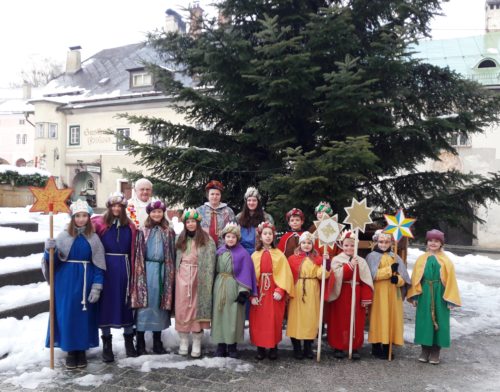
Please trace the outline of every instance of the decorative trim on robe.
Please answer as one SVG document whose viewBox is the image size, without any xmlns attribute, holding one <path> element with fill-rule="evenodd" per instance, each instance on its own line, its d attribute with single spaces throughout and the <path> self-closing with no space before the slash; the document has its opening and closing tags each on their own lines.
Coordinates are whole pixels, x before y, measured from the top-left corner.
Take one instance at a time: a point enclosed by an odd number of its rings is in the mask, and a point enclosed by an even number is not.
<svg viewBox="0 0 500 392">
<path fill-rule="evenodd" d="M 283 252 L 275 248 L 271 248 L 269 251 L 272 261 L 273 278 L 276 286 L 288 293 L 289 297 L 294 297 L 294 279 L 288 261 Z M 260 262 L 264 250 L 253 252 L 252 256 L 256 277 L 258 283 L 260 280 Z"/>
</svg>

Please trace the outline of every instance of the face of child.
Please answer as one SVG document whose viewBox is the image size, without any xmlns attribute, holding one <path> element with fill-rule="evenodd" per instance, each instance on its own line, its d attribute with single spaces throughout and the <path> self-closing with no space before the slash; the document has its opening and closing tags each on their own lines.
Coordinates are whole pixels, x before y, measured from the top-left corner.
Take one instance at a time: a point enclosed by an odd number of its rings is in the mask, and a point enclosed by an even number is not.
<svg viewBox="0 0 500 392">
<path fill-rule="evenodd" d="M 187 231 L 192 232 L 196 231 L 197 226 L 197 222 L 196 219 L 192 218 L 190 218 L 185 221 L 185 227 Z"/>
<path fill-rule="evenodd" d="M 232 247 L 236 245 L 237 243 L 237 237 L 235 234 L 231 233 L 227 233 L 224 237 L 224 240 L 227 247 Z"/>
<path fill-rule="evenodd" d="M 427 242 L 427 246 L 428 250 L 432 252 L 436 252 L 440 249 L 442 245 L 440 241 L 436 239 L 429 239 Z"/>
<path fill-rule="evenodd" d="M 89 214 L 84 212 L 79 212 L 74 215 L 74 221 L 76 226 L 78 227 L 82 227 L 86 225 L 89 219 Z"/>
<path fill-rule="evenodd" d="M 255 211 L 258 205 L 258 201 L 257 197 L 249 196 L 251 197 L 248 197 L 246 202 L 247 208 L 251 211 Z"/>
<path fill-rule="evenodd" d="M 322 217 L 324 213 L 322 212 L 324 211 L 318 211 L 316 214 L 316 216 L 317 220 L 321 220 Z"/>
<path fill-rule="evenodd" d="M 354 255 L 355 242 L 354 239 L 352 239 L 348 238 L 343 241 L 343 250 L 346 255 L 349 256 L 349 257 Z"/>
<path fill-rule="evenodd" d="M 312 241 L 308 240 L 305 240 L 301 242 L 300 247 L 302 251 L 307 253 L 312 251 L 313 247 L 313 245 Z"/>
<path fill-rule="evenodd" d="M 263 244 L 263 245 L 268 247 L 271 246 L 272 243 L 274 238 L 273 231 L 269 228 L 264 228 L 261 235 L 261 240 Z"/>
<path fill-rule="evenodd" d="M 301 229 L 302 227 L 303 222 L 301 218 L 301 217 L 294 215 L 290 217 L 289 222 L 288 222 L 291 229 L 297 231 Z"/>
<path fill-rule="evenodd" d="M 214 207 L 214 208 L 219 206 L 221 199 L 221 192 L 217 189 L 210 189 L 208 192 L 207 196 L 210 206 Z"/>
<path fill-rule="evenodd" d="M 152 221 L 156 223 L 160 223 L 162 220 L 164 216 L 164 213 L 162 209 L 155 209 L 151 211 L 149 215 Z"/>
<path fill-rule="evenodd" d="M 380 236 L 377 242 L 377 244 L 378 248 L 384 252 L 388 250 L 390 248 L 391 244 L 391 240 L 389 237 L 385 236 Z"/>
<path fill-rule="evenodd" d="M 111 207 L 111 211 L 113 215 L 113 216 L 118 217 L 120 216 L 122 209 L 122 205 L 117 203 L 118 204 L 113 204 Z"/>
</svg>

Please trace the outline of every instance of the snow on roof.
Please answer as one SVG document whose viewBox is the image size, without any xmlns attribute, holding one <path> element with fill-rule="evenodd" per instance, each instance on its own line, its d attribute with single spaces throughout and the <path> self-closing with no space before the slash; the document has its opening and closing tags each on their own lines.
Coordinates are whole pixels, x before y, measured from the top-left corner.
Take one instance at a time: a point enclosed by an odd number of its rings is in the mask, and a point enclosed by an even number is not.
<svg viewBox="0 0 500 392">
<path fill-rule="evenodd" d="M 51 173 L 45 170 L 39 169 L 32 167 L 19 167 L 11 165 L 2 164 L 1 166 L 0 164 L 0 173 L 4 173 L 8 171 L 12 171 L 16 172 L 21 175 L 31 175 L 38 174 L 42 176 L 51 176 Z"/>
</svg>

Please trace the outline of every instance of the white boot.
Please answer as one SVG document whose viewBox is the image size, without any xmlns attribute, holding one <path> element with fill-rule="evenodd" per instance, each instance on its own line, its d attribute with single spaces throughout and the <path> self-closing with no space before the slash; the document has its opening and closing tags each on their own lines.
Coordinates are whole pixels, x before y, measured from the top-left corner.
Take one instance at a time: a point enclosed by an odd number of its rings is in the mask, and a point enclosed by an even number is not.
<svg viewBox="0 0 500 392">
<path fill-rule="evenodd" d="M 201 344 L 202 338 L 204 334 L 202 330 L 201 332 L 192 334 L 193 338 L 193 341 L 191 353 L 191 357 L 195 358 L 199 358 L 201 355 Z"/>
<path fill-rule="evenodd" d="M 179 355 L 183 355 L 184 356 L 188 354 L 189 338 L 189 334 L 187 333 L 178 332 L 180 339 L 180 344 L 178 352 Z"/>
</svg>

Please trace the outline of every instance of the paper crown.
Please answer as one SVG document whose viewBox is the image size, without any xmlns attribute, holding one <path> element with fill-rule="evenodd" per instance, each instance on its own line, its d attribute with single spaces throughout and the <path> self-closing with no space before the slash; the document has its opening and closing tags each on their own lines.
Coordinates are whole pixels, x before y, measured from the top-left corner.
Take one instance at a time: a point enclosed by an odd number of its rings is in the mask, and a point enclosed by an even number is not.
<svg viewBox="0 0 500 392">
<path fill-rule="evenodd" d="M 259 200 L 261 200 L 261 196 L 257 188 L 253 187 L 248 187 L 244 195 L 244 199 L 246 200 L 250 197 L 255 197 Z"/>
<path fill-rule="evenodd" d="M 268 228 L 272 230 L 273 234 L 276 234 L 276 229 L 274 225 L 268 221 L 266 221 L 261 223 L 260 223 L 257 228 L 257 232 L 260 234 L 262 234 L 263 230 L 266 228 Z"/>
<path fill-rule="evenodd" d="M 315 207 L 315 211 L 316 213 L 321 212 L 323 212 L 331 216 L 333 212 L 333 210 L 329 202 L 324 201 L 320 201 L 318 205 Z"/>
<path fill-rule="evenodd" d="M 299 216 L 304 222 L 305 218 L 304 214 L 301 209 L 296 208 L 292 208 L 291 210 L 286 213 L 286 221 L 288 222 L 292 216 Z"/>
<path fill-rule="evenodd" d="M 166 204 L 159 200 L 157 200 L 150 202 L 146 207 L 146 211 L 148 215 L 154 210 L 157 209 L 161 209 L 164 213 L 166 210 Z"/>
<path fill-rule="evenodd" d="M 302 233 L 299 238 L 299 243 L 301 243 L 304 241 L 308 240 L 312 242 L 314 245 L 315 240 L 314 235 L 311 233 L 307 231 L 306 231 Z"/>
<path fill-rule="evenodd" d="M 194 219 L 198 221 L 201 221 L 202 219 L 201 215 L 199 213 L 196 209 L 192 208 L 188 208 L 183 211 L 182 217 L 182 221 L 184 222 L 189 219 Z"/>
<path fill-rule="evenodd" d="M 229 233 L 236 235 L 239 241 L 241 237 L 241 233 L 240 226 L 235 222 L 231 222 L 227 223 L 221 233 L 221 237 L 225 238 L 224 237 L 225 235 Z"/>
<path fill-rule="evenodd" d="M 120 204 L 125 207 L 126 207 L 128 203 L 126 199 L 124 194 L 120 192 L 113 192 L 108 198 L 106 203 L 106 207 L 110 208 L 109 207 L 115 204 Z"/>
<path fill-rule="evenodd" d="M 352 239 L 355 240 L 356 238 L 356 233 L 350 230 L 343 230 L 340 236 L 340 240 L 341 244 L 344 240 L 348 239 Z"/>
<path fill-rule="evenodd" d="M 216 189 L 220 191 L 221 193 L 224 189 L 224 188 L 223 184 L 219 181 L 215 180 L 210 180 L 205 187 L 205 191 L 207 191 L 207 192 L 211 189 Z"/>
<path fill-rule="evenodd" d="M 93 213 L 93 209 L 89 206 L 87 202 L 79 199 L 71 204 L 70 206 L 70 210 L 71 216 L 73 216 L 78 213 L 80 212 L 84 212 L 89 214 L 90 215 L 94 214 Z"/>
</svg>

